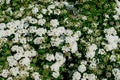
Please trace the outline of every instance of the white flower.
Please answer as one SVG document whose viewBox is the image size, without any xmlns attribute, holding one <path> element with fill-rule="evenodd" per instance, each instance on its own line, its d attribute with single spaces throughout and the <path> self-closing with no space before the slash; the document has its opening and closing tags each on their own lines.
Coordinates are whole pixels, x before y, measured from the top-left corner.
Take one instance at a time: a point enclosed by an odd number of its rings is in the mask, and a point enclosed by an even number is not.
<svg viewBox="0 0 120 80">
<path fill-rule="evenodd" d="M 45 14 L 46 14 L 47 10 L 48 9 L 42 9 L 42 13 Z"/>
<path fill-rule="evenodd" d="M 63 46 L 62 49 L 63 52 L 67 52 L 71 50 L 70 49 L 68 46 Z"/>
<path fill-rule="evenodd" d="M 56 37 L 58 38 L 53 39 L 55 38 L 51 38 L 51 41 L 50 42 L 52 46 L 54 46 L 58 47 L 64 40 L 60 38 Z"/>
<path fill-rule="evenodd" d="M 38 72 L 34 72 L 33 74 L 32 72 L 32 78 L 33 76 L 34 80 L 41 80 L 40 77 L 40 76 Z"/>
<path fill-rule="evenodd" d="M 33 7 L 32 9 L 32 13 L 35 14 L 37 14 L 38 10 L 38 8 L 37 7 Z"/>
<path fill-rule="evenodd" d="M 14 67 L 10 68 L 10 71 L 13 76 L 17 76 L 18 73 L 19 75 L 19 67 Z"/>
<path fill-rule="evenodd" d="M 105 49 L 99 49 L 98 54 L 101 54 L 102 55 L 107 53 L 103 50 Z"/>
<path fill-rule="evenodd" d="M 13 78 L 12 77 L 8 77 L 7 80 L 13 80 Z"/>
<path fill-rule="evenodd" d="M 30 49 L 30 45 L 28 44 L 23 44 L 23 48 L 26 50 Z"/>
<path fill-rule="evenodd" d="M 111 44 L 106 44 L 105 47 L 106 51 L 110 51 L 117 48 L 117 44 L 113 43 Z"/>
<path fill-rule="evenodd" d="M 82 20 L 87 20 L 87 17 L 86 16 L 82 16 Z"/>
<path fill-rule="evenodd" d="M 21 53 L 16 53 L 15 55 L 14 53 L 14 58 L 17 60 L 21 59 L 23 56 L 23 54 Z"/>
<path fill-rule="evenodd" d="M 112 73 L 115 77 L 115 80 L 120 80 L 120 70 L 118 68 L 114 68 L 112 71 Z"/>
<path fill-rule="evenodd" d="M 22 76 L 27 76 L 25 77 L 29 76 L 29 72 L 24 70 L 20 71 L 19 70 L 19 74 L 22 78 Z"/>
<path fill-rule="evenodd" d="M 59 15 L 60 15 L 60 9 L 55 9 L 54 12 L 54 14 Z"/>
<path fill-rule="evenodd" d="M 23 53 L 24 51 L 23 47 L 19 46 L 16 51 L 18 53 Z"/>
<path fill-rule="evenodd" d="M 13 56 L 9 56 L 8 58 L 7 56 L 7 60 L 9 64 L 9 66 L 11 66 L 12 67 L 17 65 L 18 64 L 16 60 L 15 60 Z"/>
<path fill-rule="evenodd" d="M 54 55 L 53 54 L 49 54 L 49 52 L 46 56 L 46 60 L 50 61 L 54 61 L 55 59 Z"/>
<path fill-rule="evenodd" d="M 81 80 L 88 80 L 85 78 L 81 78 Z"/>
<path fill-rule="evenodd" d="M 7 69 L 3 69 L 1 74 L 0 75 L 5 78 L 7 78 L 9 74 L 9 71 Z"/>
<path fill-rule="evenodd" d="M 88 74 L 88 80 L 96 80 L 96 76 L 93 74 Z"/>
<path fill-rule="evenodd" d="M 78 47 L 76 42 L 70 44 L 71 52 L 74 53 L 78 51 Z"/>
<path fill-rule="evenodd" d="M 4 23 L 0 23 L 0 30 L 4 30 L 6 28 L 6 24 Z"/>
<path fill-rule="evenodd" d="M 58 71 L 54 72 L 53 71 L 52 75 L 54 78 L 58 78 L 60 74 L 59 73 Z"/>
<path fill-rule="evenodd" d="M 93 44 L 89 46 L 87 52 L 86 51 L 86 56 L 87 58 L 91 58 L 91 59 L 95 56 L 95 52 L 97 48 L 97 45 Z"/>
<path fill-rule="evenodd" d="M 15 52 L 16 50 L 17 52 L 18 46 L 19 45 L 14 45 L 13 47 L 12 45 L 11 51 Z"/>
<path fill-rule="evenodd" d="M 31 51 L 27 50 L 25 51 L 23 56 L 26 57 L 31 57 L 31 53 L 32 55 Z"/>
<path fill-rule="evenodd" d="M 32 52 L 31 53 L 30 57 L 33 57 L 37 55 L 37 53 L 34 49 L 30 51 Z"/>
<path fill-rule="evenodd" d="M 116 60 L 116 56 L 115 55 L 111 55 L 110 57 L 110 61 L 115 62 Z"/>
<path fill-rule="evenodd" d="M 44 35 L 47 31 L 47 30 L 43 28 L 39 28 L 36 30 L 36 34 L 39 36 L 40 36 Z"/>
<path fill-rule="evenodd" d="M 113 15 L 114 19 L 117 20 L 119 19 L 119 16 L 117 15 Z"/>
<path fill-rule="evenodd" d="M 101 79 L 104 80 L 108 80 L 105 78 Z"/>
<path fill-rule="evenodd" d="M 52 64 L 50 67 L 52 71 L 59 71 L 60 64 L 58 63 L 60 62 L 55 62 L 57 63 Z"/>
<path fill-rule="evenodd" d="M 71 36 L 73 33 L 73 31 L 69 29 L 68 28 L 65 32 L 66 35 Z"/>
<path fill-rule="evenodd" d="M 79 71 L 82 73 L 86 71 L 86 66 L 82 64 L 83 65 L 79 65 L 78 70 Z"/>
<path fill-rule="evenodd" d="M 81 32 L 80 31 L 76 31 L 74 35 L 73 36 L 77 38 L 79 38 L 81 36 Z"/>
<path fill-rule="evenodd" d="M 29 66 L 31 61 L 29 58 L 26 57 L 22 59 L 19 61 L 19 65 L 20 64 L 24 66 Z"/>
<path fill-rule="evenodd" d="M 90 68 L 96 68 L 97 66 L 97 64 L 93 62 L 90 64 Z"/>
<path fill-rule="evenodd" d="M 48 8 L 48 10 L 55 9 L 55 5 L 49 5 Z"/>
<path fill-rule="evenodd" d="M 35 43 L 33 44 L 40 44 L 44 41 L 44 37 L 36 37 L 33 42 Z"/>
<path fill-rule="evenodd" d="M 87 73 L 83 73 L 83 78 L 86 79 L 88 78 L 88 74 Z"/>
<path fill-rule="evenodd" d="M 65 37 L 67 38 L 65 40 L 67 44 L 68 42 L 71 46 L 72 45 L 76 42 L 76 38 L 71 36 L 67 36 L 69 37 Z"/>
<path fill-rule="evenodd" d="M 72 80 L 80 80 L 81 76 L 81 74 L 77 71 L 73 73 Z"/>
<path fill-rule="evenodd" d="M 64 38 L 63 32 L 64 34 L 65 32 L 65 28 L 63 27 L 60 27 L 52 29 L 47 32 L 48 34 L 48 36 L 58 36 L 63 35 L 63 40 Z"/>
<path fill-rule="evenodd" d="M 82 65 L 86 65 L 87 63 L 87 61 L 83 60 L 81 62 Z"/>
<path fill-rule="evenodd" d="M 12 0 L 6 0 L 6 4 L 10 4 L 10 1 Z"/>
<path fill-rule="evenodd" d="M 109 35 L 116 35 L 117 33 L 115 29 L 113 28 L 115 27 L 112 27 L 108 29 L 103 30 L 105 31 L 103 32 Z"/>
<path fill-rule="evenodd" d="M 36 24 L 38 22 L 37 19 L 33 18 L 29 19 L 29 22 L 32 24 Z"/>
<path fill-rule="evenodd" d="M 43 16 L 44 15 L 40 14 L 36 17 L 39 19 L 43 18 Z"/>
<path fill-rule="evenodd" d="M 37 28 L 34 26 L 30 26 L 28 30 L 30 33 L 35 33 Z"/>
<path fill-rule="evenodd" d="M 88 34 L 91 34 L 93 31 L 94 30 L 88 29 Z"/>
<path fill-rule="evenodd" d="M 57 27 L 59 25 L 59 21 L 57 19 L 53 19 L 50 21 L 50 25 L 54 26 L 52 27 Z"/>
<path fill-rule="evenodd" d="M 65 62 L 65 59 L 62 53 L 58 52 L 57 53 L 56 51 L 55 56 L 56 61 L 60 61 L 62 62 L 58 64 L 61 64 Z"/>
<path fill-rule="evenodd" d="M 6 32 L 4 30 L 0 30 L 0 38 L 3 37 L 7 36 L 6 35 Z"/>
<path fill-rule="evenodd" d="M 43 26 L 46 22 L 46 20 L 44 19 L 39 19 L 38 21 L 38 25 L 39 25 Z"/>
<path fill-rule="evenodd" d="M 28 43 L 27 42 L 26 38 L 23 37 L 19 39 L 20 43 L 24 44 Z"/>
<path fill-rule="evenodd" d="M 117 36 L 107 35 L 105 36 L 107 41 L 108 41 L 108 44 L 116 43 L 117 44 L 119 40 L 119 37 Z"/>
</svg>

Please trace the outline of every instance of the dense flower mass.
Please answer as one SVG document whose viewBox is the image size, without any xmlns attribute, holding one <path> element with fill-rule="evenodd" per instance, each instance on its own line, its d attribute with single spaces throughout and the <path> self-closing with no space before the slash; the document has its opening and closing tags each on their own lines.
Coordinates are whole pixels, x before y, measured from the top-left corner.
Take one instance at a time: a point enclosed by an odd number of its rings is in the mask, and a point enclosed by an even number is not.
<svg viewBox="0 0 120 80">
<path fill-rule="evenodd" d="M 120 80 L 120 21 L 120 1 L 116 0 L 100 0 L 102 1 L 96 0 L 70 0 L 66 1 L 60 0 L 61 1 L 47 0 L 7 0 L 0 0 L 0 80 Z"/>
</svg>

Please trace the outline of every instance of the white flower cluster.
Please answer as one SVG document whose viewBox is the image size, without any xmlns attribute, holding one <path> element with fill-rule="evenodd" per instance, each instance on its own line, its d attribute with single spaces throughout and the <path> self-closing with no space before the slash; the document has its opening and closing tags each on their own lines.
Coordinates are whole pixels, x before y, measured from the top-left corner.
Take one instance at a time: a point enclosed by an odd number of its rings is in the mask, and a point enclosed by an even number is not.
<svg viewBox="0 0 120 80">
<path fill-rule="evenodd" d="M 84 64 L 80 64 L 82 65 L 79 65 L 78 70 L 79 71 L 82 73 L 86 71 L 86 66 Z"/>
<path fill-rule="evenodd" d="M 106 51 L 110 51 L 114 49 L 117 49 L 117 45 L 119 41 L 120 43 L 120 40 L 118 36 L 117 37 L 117 33 L 116 30 L 112 27 L 108 29 L 105 29 L 104 32 L 106 33 L 105 38 L 108 42 L 109 43 L 105 45 L 105 47 Z"/>
<path fill-rule="evenodd" d="M 13 56 L 8 56 L 7 59 L 8 62 L 10 67 L 12 67 L 10 69 L 5 71 L 3 70 L 2 74 L 0 74 L 4 77 L 8 77 L 8 74 L 6 73 L 9 73 L 9 75 L 18 76 L 16 75 L 23 76 L 29 76 L 28 73 L 29 75 L 28 70 L 29 70 L 33 69 L 31 68 L 30 67 L 31 58 L 37 55 L 36 51 L 33 49 L 29 50 L 25 50 L 26 48 L 23 49 L 23 47 L 17 45 L 13 45 L 15 46 L 12 46 L 11 51 L 16 52 Z M 21 69 L 20 66 L 23 66 L 24 70 Z"/>
<path fill-rule="evenodd" d="M 118 14 L 116 14 L 113 16 L 115 20 L 118 20 L 120 15 L 120 1 L 119 0 L 115 0 L 117 7 L 116 5 L 115 9 L 117 13 Z"/>
<path fill-rule="evenodd" d="M 120 69 L 116 68 L 115 67 L 112 71 L 113 75 L 115 76 L 115 80 L 120 80 Z"/>
<path fill-rule="evenodd" d="M 72 80 L 96 80 L 97 77 L 93 74 L 91 74 L 83 73 L 82 75 L 77 71 L 76 71 L 73 73 Z"/>
<path fill-rule="evenodd" d="M 54 57 L 56 61 L 55 63 L 50 66 L 51 70 L 52 72 L 53 70 L 52 76 L 55 78 L 59 77 L 60 73 L 59 75 L 59 68 L 62 66 L 66 59 L 64 58 L 62 53 L 58 52 L 56 52 Z M 52 57 L 54 56 L 51 55 L 52 60 L 53 58 Z"/>
<path fill-rule="evenodd" d="M 73 73 L 72 80 L 80 80 L 81 78 L 81 74 L 77 71 Z"/>
<path fill-rule="evenodd" d="M 95 56 L 95 52 L 97 48 L 97 45 L 93 44 L 89 46 L 87 52 L 86 53 L 86 57 L 91 59 Z"/>
<path fill-rule="evenodd" d="M 25 37 L 30 32 L 28 28 L 28 30 L 26 29 L 30 26 L 29 25 L 26 21 L 28 21 L 28 17 L 21 20 L 22 21 L 18 20 L 10 22 L 6 23 L 8 24 L 1 23 L 0 26 L 3 26 L 0 29 L 0 38 L 4 38 L 5 36 L 5 38 L 12 35 L 13 33 L 15 37 L 12 40 L 12 44 L 15 43 L 22 43 L 22 46 L 14 45 L 12 45 L 11 50 L 11 51 L 15 53 L 14 55 L 10 56 L 7 57 L 7 61 L 8 61 L 10 67 L 12 67 L 8 70 L 3 70 L 3 72 L 1 74 L 2 77 L 6 77 L 7 79 L 7 77 L 12 75 L 15 76 L 19 75 L 20 76 L 25 75 L 23 76 L 28 76 L 29 72 L 28 74 L 28 70 L 31 70 L 30 63 L 32 59 L 33 56 L 34 58 L 37 54 L 37 52 L 33 49 L 29 47 L 25 46 L 28 45 L 27 42 L 28 40 L 29 42 L 29 38 Z M 23 66 L 24 70 L 22 70 L 20 66 Z M 45 34 L 44 32 L 41 34 Z M 6 29 L 7 27 L 7 31 Z"/>
<path fill-rule="evenodd" d="M 52 19 L 50 22 L 50 23 L 52 26 L 53 27 L 57 27 L 59 24 L 58 20 L 56 19 Z"/>
<path fill-rule="evenodd" d="M 34 80 L 41 80 L 40 77 L 40 76 L 38 72 L 34 72 L 33 74 L 32 72 L 32 78 L 33 76 Z"/>
<path fill-rule="evenodd" d="M 83 73 L 83 78 L 82 76 L 81 80 L 96 80 L 97 77 L 93 74 Z"/>
<path fill-rule="evenodd" d="M 57 24 L 56 27 L 52 28 L 50 28 L 52 29 L 48 31 L 48 36 L 52 36 L 51 41 L 51 45 L 54 46 L 58 47 L 61 43 L 65 42 L 67 44 L 62 47 L 63 52 L 66 52 L 71 51 L 71 53 L 74 53 L 78 51 L 77 40 L 78 42 L 80 35 L 81 37 L 81 32 L 80 31 L 76 31 L 73 35 L 73 31 L 69 29 L 65 29 L 64 27 L 57 27 Z M 56 20 L 52 22 L 58 22 Z"/>
</svg>

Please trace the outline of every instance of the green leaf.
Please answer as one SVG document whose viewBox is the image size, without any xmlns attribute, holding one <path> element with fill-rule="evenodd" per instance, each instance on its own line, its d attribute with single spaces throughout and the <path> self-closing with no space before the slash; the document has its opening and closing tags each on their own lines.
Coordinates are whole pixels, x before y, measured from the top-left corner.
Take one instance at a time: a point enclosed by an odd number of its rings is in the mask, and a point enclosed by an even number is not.
<svg viewBox="0 0 120 80">
<path fill-rule="evenodd" d="M 43 54 L 47 51 L 44 49 L 39 49 L 36 51 L 40 54 Z"/>
</svg>

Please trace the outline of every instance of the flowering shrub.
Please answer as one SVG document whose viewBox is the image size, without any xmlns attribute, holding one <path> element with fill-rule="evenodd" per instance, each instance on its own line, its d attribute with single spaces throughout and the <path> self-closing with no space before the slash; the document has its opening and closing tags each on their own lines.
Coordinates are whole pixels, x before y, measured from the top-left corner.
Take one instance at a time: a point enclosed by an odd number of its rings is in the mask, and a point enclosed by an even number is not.
<svg viewBox="0 0 120 80">
<path fill-rule="evenodd" d="M 0 80 L 120 80 L 120 23 L 119 25 L 120 17 L 120 1 L 116 0 L 109 0 L 111 1 L 105 0 L 84 0 L 76 1 L 76 3 L 63 1 L 58 2 L 53 0 L 0 0 Z"/>
</svg>

